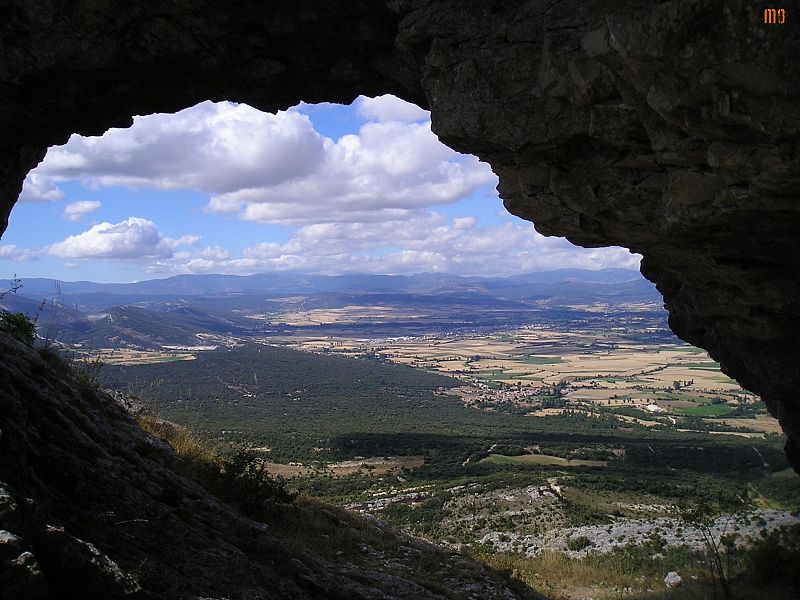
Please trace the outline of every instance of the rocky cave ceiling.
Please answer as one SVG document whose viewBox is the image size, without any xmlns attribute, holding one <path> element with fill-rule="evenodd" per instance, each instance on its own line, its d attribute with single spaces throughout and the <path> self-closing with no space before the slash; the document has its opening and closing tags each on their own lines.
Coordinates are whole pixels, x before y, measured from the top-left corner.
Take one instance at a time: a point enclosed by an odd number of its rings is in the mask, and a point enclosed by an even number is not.
<svg viewBox="0 0 800 600">
<path fill-rule="evenodd" d="M 765 25 L 759 7 L 746 0 L 617 1 L 613 0 L 311 0 L 277 1 L 154 0 L 123 4 L 89 0 L 0 0 L 0 232 L 4 229 L 27 172 L 41 161 L 48 147 L 65 143 L 71 134 L 99 135 L 109 128 L 130 126 L 133 115 L 178 111 L 206 99 L 242 102 L 270 112 L 301 102 L 350 102 L 358 95 L 393 94 L 431 109 L 434 132 L 450 147 L 488 161 L 500 179 L 499 189 L 508 211 L 533 222 L 541 234 L 562 236 L 587 248 L 619 244 L 643 255 L 642 273 L 658 285 L 670 314 L 670 326 L 682 338 L 709 351 L 725 372 L 762 397 L 787 434 L 786 454 L 800 472 L 800 293 L 800 160 L 800 30 L 792 13 L 784 24 Z"/>
</svg>

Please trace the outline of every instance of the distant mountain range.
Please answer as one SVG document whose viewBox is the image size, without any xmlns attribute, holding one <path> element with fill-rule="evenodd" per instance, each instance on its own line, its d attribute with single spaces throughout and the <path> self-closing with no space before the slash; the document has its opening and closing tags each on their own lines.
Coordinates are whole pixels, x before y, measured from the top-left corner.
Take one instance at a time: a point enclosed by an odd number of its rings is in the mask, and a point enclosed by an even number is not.
<svg viewBox="0 0 800 600">
<path fill-rule="evenodd" d="M 153 298 L 240 294 L 272 295 L 338 293 L 362 294 L 369 293 L 433 294 L 452 292 L 480 292 L 510 299 L 519 299 L 541 293 L 542 286 L 555 285 L 559 286 L 638 284 L 642 290 L 654 290 L 654 286 L 645 280 L 638 271 L 622 269 L 587 270 L 583 269 L 563 269 L 530 273 L 508 277 L 466 277 L 448 274 L 388 275 L 353 274 L 333 276 L 314 274 L 276 273 L 245 276 L 212 274 L 206 275 L 180 275 L 164 279 L 156 279 L 130 283 L 97 283 L 86 281 L 69 282 L 54 279 L 34 278 L 21 280 L 20 294 L 33 298 L 63 297 L 67 301 L 87 300 L 91 297 L 155 299 Z"/>
<path fill-rule="evenodd" d="M 61 281 L 52 279 L 23 279 L 21 288 L 0 298 L 0 307 L 37 316 L 40 336 L 95 348 L 118 347 L 159 348 L 164 345 L 196 344 L 200 333 L 224 336 L 266 335 L 298 329 L 286 316 L 320 310 L 352 311 L 353 306 L 377 308 L 376 318 L 363 317 L 326 328 L 366 335 L 410 335 L 475 328 L 504 328 L 530 323 L 581 319 L 599 305 L 615 311 L 630 309 L 631 305 L 646 305 L 654 319 L 661 319 L 661 298 L 654 286 L 635 271 L 618 269 L 593 270 L 567 269 L 505 277 L 463 277 L 446 274 L 425 274 L 406 276 L 374 275 L 263 274 L 248 276 L 220 275 L 188 275 L 124 284 Z M 305 325 L 322 333 L 322 323 Z"/>
</svg>

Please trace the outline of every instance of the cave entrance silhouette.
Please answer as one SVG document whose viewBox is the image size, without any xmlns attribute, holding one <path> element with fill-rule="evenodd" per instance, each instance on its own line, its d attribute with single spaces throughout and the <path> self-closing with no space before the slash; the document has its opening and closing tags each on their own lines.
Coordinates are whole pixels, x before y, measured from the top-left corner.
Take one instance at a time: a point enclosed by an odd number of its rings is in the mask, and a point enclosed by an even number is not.
<svg viewBox="0 0 800 600">
<path fill-rule="evenodd" d="M 173 3 L 156 11 L 147 3 L 104 14 L 90 3 L 66 8 L 55 2 L 9 6 L 3 40 L 10 51 L 1 59 L 0 228 L 3 232 L 27 173 L 42 160 L 48 147 L 64 144 L 71 134 L 97 135 L 111 127 L 130 126 L 131 115 L 174 112 L 206 100 L 233 100 L 270 113 L 304 102 L 352 102 L 360 93 L 372 97 L 390 93 L 432 111 L 433 130 L 447 146 L 491 163 L 507 210 L 535 223 L 541 234 L 562 236 L 584 247 L 623 246 L 643 255 L 642 273 L 656 283 L 670 313 L 670 327 L 687 342 L 708 350 L 725 372 L 762 398 L 787 435 L 786 453 L 800 471 L 800 347 L 797 343 L 800 287 L 800 210 L 800 165 L 796 158 L 800 80 L 797 32 L 783 27 L 766 30 L 746 0 L 703 0 L 611 6 L 606 3 L 461 2 L 454 0 L 417 0 L 384 2 L 333 2 L 310 0 L 300 3 Z M 725 27 L 704 26 L 712 19 Z"/>
</svg>

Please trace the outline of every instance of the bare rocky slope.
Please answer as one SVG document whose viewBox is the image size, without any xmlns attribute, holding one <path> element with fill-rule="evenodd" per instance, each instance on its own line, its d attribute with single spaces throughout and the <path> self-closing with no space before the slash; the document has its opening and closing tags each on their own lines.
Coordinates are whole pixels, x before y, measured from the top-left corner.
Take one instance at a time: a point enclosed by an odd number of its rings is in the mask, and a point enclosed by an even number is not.
<svg viewBox="0 0 800 600">
<path fill-rule="evenodd" d="M 83 385 L 56 361 L 44 361 L 37 351 L 0 332 L 0 599 L 149 599 L 220 598 L 241 600 L 322 598 L 327 599 L 437 598 L 468 599 L 537 599 L 541 596 L 460 555 L 393 531 L 377 522 L 350 515 L 332 507 L 300 500 L 275 508 L 274 516 L 263 524 L 244 517 L 175 470 L 176 458 L 168 445 L 143 431 L 132 417 L 108 395 Z"/>
<path fill-rule="evenodd" d="M 800 209 L 797 202 L 800 188 L 800 28 L 790 7 L 786 24 L 765 25 L 761 5 L 745 0 L 505 0 L 334 0 L 142 1 L 122 6 L 87 0 L 77 2 L 0 0 L 0 132 L 0 231 L 17 197 L 26 173 L 41 160 L 49 146 L 65 143 L 71 134 L 98 135 L 110 127 L 129 126 L 132 115 L 175 111 L 207 99 L 241 101 L 270 112 L 302 101 L 350 102 L 357 94 L 395 94 L 431 109 L 434 130 L 447 145 L 487 160 L 500 178 L 499 189 L 509 211 L 534 222 L 542 234 L 563 236 L 583 246 L 621 245 L 643 254 L 642 271 L 663 293 L 673 330 L 685 340 L 709 350 L 725 372 L 762 397 L 788 434 L 787 455 L 800 471 L 800 347 L 797 343 L 800 311 Z"/>
</svg>

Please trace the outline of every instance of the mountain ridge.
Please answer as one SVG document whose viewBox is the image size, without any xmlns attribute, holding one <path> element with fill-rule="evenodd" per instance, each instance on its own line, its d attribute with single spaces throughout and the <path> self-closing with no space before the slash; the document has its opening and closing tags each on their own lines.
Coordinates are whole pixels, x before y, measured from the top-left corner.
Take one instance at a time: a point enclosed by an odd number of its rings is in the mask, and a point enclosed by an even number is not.
<svg viewBox="0 0 800 600">
<path fill-rule="evenodd" d="M 455 285 L 505 284 L 510 285 L 522 283 L 551 283 L 577 281 L 605 283 L 619 283 L 638 280 L 645 281 L 637 271 L 625 269 L 558 269 L 549 271 L 540 271 L 506 277 L 464 276 L 449 274 L 426 273 L 411 275 L 349 274 L 343 275 L 327 275 L 315 273 L 264 273 L 248 275 L 202 274 L 181 274 L 162 279 L 155 279 L 126 283 L 100 283 L 89 281 L 66 281 L 53 278 L 24 278 L 19 280 L 21 293 L 26 295 L 83 294 L 91 293 L 164 295 L 173 294 L 200 295 L 214 293 L 220 293 L 303 291 L 307 292 L 336 291 L 405 291 L 430 292 L 439 288 Z"/>
<path fill-rule="evenodd" d="M 19 290 L 0 299 L 0 308 L 27 314 L 38 321 L 41 337 L 93 348 L 110 347 L 160 348 L 165 344 L 196 345 L 198 334 L 241 336 L 263 335 L 297 321 L 292 315 L 305 314 L 310 320 L 301 325 L 320 331 L 314 311 L 327 311 L 328 324 L 350 327 L 390 326 L 394 335 L 419 333 L 420 327 L 455 330 L 467 327 L 492 327 L 521 325 L 540 320 L 545 313 L 577 316 L 591 305 L 617 310 L 638 310 L 643 306 L 651 312 L 659 312 L 661 298 L 654 286 L 634 271 L 616 269 L 597 271 L 570 269 L 509 277 L 487 278 L 429 274 L 413 276 L 361 275 L 336 276 L 285 274 L 246 276 L 183 275 L 165 280 L 151 280 L 134 284 L 103 284 L 37 279 L 22 279 Z"/>
</svg>

